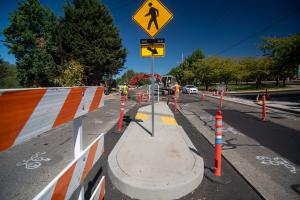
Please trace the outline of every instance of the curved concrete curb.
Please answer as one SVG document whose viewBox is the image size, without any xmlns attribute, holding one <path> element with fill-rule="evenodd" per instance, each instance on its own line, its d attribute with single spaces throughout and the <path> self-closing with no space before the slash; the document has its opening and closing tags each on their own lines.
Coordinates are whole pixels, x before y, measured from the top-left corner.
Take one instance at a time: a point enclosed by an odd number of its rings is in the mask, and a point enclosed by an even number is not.
<svg viewBox="0 0 300 200">
<path fill-rule="evenodd" d="M 182 128 L 177 125 L 166 125 L 161 122 L 161 116 L 155 116 L 155 128 L 156 130 L 155 137 L 151 137 L 147 131 L 151 126 L 151 120 L 146 120 L 143 122 L 132 122 L 123 134 L 119 141 L 109 156 L 108 161 L 108 170 L 109 176 L 114 186 L 128 196 L 139 199 L 152 200 L 177 199 L 186 195 L 196 189 L 203 179 L 204 169 L 203 159 L 198 155 L 196 149 Z"/>
</svg>

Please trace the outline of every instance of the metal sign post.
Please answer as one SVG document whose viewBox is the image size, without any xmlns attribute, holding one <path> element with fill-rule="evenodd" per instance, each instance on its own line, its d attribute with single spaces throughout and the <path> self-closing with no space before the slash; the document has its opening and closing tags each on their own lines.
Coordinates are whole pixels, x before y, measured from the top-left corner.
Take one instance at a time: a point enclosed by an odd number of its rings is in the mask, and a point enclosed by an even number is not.
<svg viewBox="0 0 300 200">
<path fill-rule="evenodd" d="M 152 56 L 151 72 L 152 76 L 151 78 L 152 88 L 152 96 L 151 94 L 152 100 L 152 137 L 154 137 L 154 56 Z"/>
<path fill-rule="evenodd" d="M 154 136 L 154 99 L 155 101 L 154 92 L 154 86 L 155 88 L 154 81 L 155 83 L 154 76 L 154 57 L 164 57 L 165 53 L 165 40 L 160 38 L 161 39 L 157 39 L 153 38 L 158 34 L 159 31 L 163 29 L 168 22 L 173 18 L 173 14 L 158 0 L 146 0 L 135 13 L 132 17 L 133 21 L 137 23 L 152 39 L 140 39 L 141 57 L 152 57 L 151 71 L 152 77 L 151 81 L 152 83 L 152 96 L 151 94 L 152 100 L 152 136 Z M 158 92 L 159 94 L 159 89 Z"/>
</svg>

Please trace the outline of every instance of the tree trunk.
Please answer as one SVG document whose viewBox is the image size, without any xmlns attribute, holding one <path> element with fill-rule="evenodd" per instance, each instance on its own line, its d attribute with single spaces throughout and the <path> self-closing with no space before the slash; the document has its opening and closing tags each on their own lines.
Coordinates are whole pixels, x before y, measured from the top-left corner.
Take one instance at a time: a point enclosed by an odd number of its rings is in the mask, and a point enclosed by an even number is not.
<svg viewBox="0 0 300 200">
<path fill-rule="evenodd" d="M 258 89 L 259 85 L 259 79 L 256 79 L 256 89 Z"/>
<path fill-rule="evenodd" d="M 286 85 L 286 78 L 284 76 L 283 81 L 283 87 L 287 86 Z"/>
<path fill-rule="evenodd" d="M 276 87 L 280 86 L 279 85 L 279 78 L 277 76 L 276 81 Z"/>
<path fill-rule="evenodd" d="M 205 90 L 208 91 L 209 84 L 206 82 L 205 83 Z"/>
<path fill-rule="evenodd" d="M 230 81 L 224 81 L 226 89 L 228 86 L 228 82 Z"/>
</svg>

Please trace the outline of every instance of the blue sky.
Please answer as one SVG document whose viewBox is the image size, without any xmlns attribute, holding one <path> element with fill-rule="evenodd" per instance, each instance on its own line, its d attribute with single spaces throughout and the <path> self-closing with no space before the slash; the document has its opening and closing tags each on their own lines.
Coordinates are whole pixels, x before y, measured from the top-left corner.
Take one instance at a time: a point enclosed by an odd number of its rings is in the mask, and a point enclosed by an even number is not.
<svg viewBox="0 0 300 200">
<path fill-rule="evenodd" d="M 173 67 L 180 64 L 182 53 L 184 57 L 190 55 L 195 49 L 199 48 L 203 50 L 206 56 L 217 55 L 227 57 L 258 56 L 262 54 L 257 47 L 261 42 L 260 37 L 264 36 L 281 37 L 300 32 L 300 0 L 228 0 L 210 0 L 206 1 L 200 0 L 161 0 L 175 16 L 172 20 L 156 37 L 166 38 L 166 57 L 155 59 L 155 71 L 161 74 L 165 74 Z M 141 58 L 139 51 L 139 39 L 148 37 L 148 35 L 137 25 L 132 21 L 131 17 L 143 2 L 142 0 L 101 0 L 111 10 L 115 24 L 120 29 L 120 34 L 123 40 L 123 45 L 127 48 L 128 52 L 127 60 L 124 66 L 128 69 L 149 73 L 151 61 L 149 58 Z M 9 14 L 16 9 L 18 1 L 10 0 L 0 0 L 0 31 L 9 24 Z M 63 8 L 64 0 L 41 0 L 42 4 L 51 8 L 56 15 L 63 15 Z M 15 62 L 14 55 L 8 54 L 8 50 L 1 41 L 0 46 L 0 54 L 3 59 L 13 63 Z M 0 40 L 4 40 L 2 34 Z"/>
</svg>

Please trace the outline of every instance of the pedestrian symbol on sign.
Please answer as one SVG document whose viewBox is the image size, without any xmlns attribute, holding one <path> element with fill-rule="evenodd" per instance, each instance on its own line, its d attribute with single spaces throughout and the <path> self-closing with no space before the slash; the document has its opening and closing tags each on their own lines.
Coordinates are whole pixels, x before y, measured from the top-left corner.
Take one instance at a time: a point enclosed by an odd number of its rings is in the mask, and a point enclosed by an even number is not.
<svg viewBox="0 0 300 200">
<path fill-rule="evenodd" d="M 158 0 L 145 0 L 141 7 L 136 11 L 132 18 L 151 38 L 154 38 L 163 27 L 173 18 L 173 14 Z"/>
<path fill-rule="evenodd" d="M 157 9 L 153 7 L 151 2 L 147 5 L 150 7 L 149 12 L 144 16 L 146 17 L 150 15 L 151 15 L 151 17 L 148 23 L 148 27 L 147 30 L 150 30 L 152 23 L 154 22 L 156 29 L 157 31 L 158 29 L 157 17 L 159 17 L 159 13 L 158 9 Z"/>
</svg>

